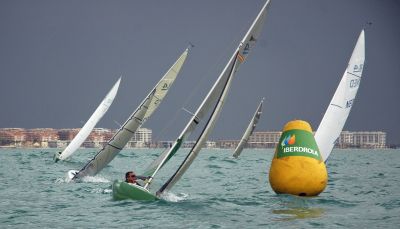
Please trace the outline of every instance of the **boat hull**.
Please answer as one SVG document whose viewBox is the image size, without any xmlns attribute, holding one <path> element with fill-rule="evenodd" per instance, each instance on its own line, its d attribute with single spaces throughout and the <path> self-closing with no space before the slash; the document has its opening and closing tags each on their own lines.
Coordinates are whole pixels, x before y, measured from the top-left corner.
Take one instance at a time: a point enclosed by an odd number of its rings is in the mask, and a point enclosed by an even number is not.
<svg viewBox="0 0 400 229">
<path fill-rule="evenodd" d="M 72 181 L 74 177 L 79 171 L 77 170 L 69 170 L 66 175 L 66 182 L 68 183 Z"/>
<path fill-rule="evenodd" d="M 56 152 L 53 157 L 54 162 L 56 163 L 60 160 L 60 156 L 62 152 Z"/>
<path fill-rule="evenodd" d="M 126 182 L 115 180 L 112 187 L 114 200 L 122 200 L 126 199 L 139 200 L 158 200 L 158 198 L 146 189 L 140 186 L 132 184 L 129 184 Z"/>
</svg>

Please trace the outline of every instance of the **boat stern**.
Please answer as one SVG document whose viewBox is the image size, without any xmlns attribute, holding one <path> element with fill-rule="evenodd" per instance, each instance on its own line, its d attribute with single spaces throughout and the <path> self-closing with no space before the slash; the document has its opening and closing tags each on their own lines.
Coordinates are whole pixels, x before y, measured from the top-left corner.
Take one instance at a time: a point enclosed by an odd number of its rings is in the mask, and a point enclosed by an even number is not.
<svg viewBox="0 0 400 229">
<path fill-rule="evenodd" d="M 115 180 L 113 183 L 112 189 L 113 193 L 113 199 L 116 200 L 132 199 L 133 200 L 158 200 L 158 198 L 146 189 L 140 186 L 134 184 L 130 184 L 126 182 Z"/>
</svg>

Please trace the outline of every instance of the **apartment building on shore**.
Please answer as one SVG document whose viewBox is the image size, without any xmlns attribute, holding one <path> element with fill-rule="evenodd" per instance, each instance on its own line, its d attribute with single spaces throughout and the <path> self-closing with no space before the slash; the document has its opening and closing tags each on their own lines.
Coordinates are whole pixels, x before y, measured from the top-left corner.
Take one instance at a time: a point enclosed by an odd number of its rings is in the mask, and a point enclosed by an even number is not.
<svg viewBox="0 0 400 229">
<path fill-rule="evenodd" d="M 0 128 L 0 147 L 33 148 L 65 148 L 79 132 L 80 128 L 66 129 L 38 128 L 34 129 L 12 128 Z M 113 137 L 117 130 L 113 129 L 95 128 L 88 137 L 81 147 L 86 148 L 101 148 Z M 128 143 L 126 147 L 129 148 L 142 148 L 151 146 L 152 136 L 152 130 L 145 128 L 139 128 L 139 129 Z"/>
<path fill-rule="evenodd" d="M 0 147 L 35 148 L 65 148 L 79 132 L 80 128 L 66 129 L 38 128 L 34 129 L 12 128 L 0 128 Z M 382 131 L 361 131 L 357 132 L 347 131 L 343 131 L 337 141 L 335 147 L 338 148 L 386 148 L 386 133 Z M 152 140 L 152 130 L 145 128 L 139 128 L 125 148 L 163 148 L 170 147 L 173 143 L 171 140 L 154 142 Z M 248 142 L 247 148 L 275 148 L 279 141 L 282 131 L 260 131 L 253 133 Z M 111 137 L 118 131 L 114 129 L 95 128 L 81 147 L 88 148 L 100 148 L 104 146 Z M 235 139 L 233 140 L 220 140 L 214 141 L 210 140 L 205 143 L 205 148 L 219 148 L 234 149 L 240 141 Z M 190 148 L 194 145 L 194 141 L 185 141 L 182 148 Z"/>
</svg>

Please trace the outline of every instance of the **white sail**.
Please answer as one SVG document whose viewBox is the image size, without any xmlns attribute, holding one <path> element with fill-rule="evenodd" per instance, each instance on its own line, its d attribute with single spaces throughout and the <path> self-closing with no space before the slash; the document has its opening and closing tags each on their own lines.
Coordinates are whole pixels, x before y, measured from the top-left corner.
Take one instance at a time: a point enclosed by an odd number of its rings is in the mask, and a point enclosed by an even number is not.
<svg viewBox="0 0 400 229">
<path fill-rule="evenodd" d="M 145 122 L 156 109 L 163 100 L 178 74 L 187 57 L 189 49 L 186 49 L 174 64 L 160 80 L 132 115 L 128 119 L 125 123 L 109 141 L 105 147 L 96 154 L 94 158 L 87 163 L 73 178 L 80 178 L 84 176 L 94 176 L 103 169 L 106 165 L 112 161 L 115 157 L 125 146 L 132 137 L 137 129 Z"/>
<path fill-rule="evenodd" d="M 112 138 L 108 141 L 107 145 L 96 154 L 94 158 L 87 163 L 79 172 L 74 175 L 73 179 L 80 178 L 87 176 L 94 176 L 104 168 L 108 163 L 112 161 L 119 152 L 124 148 L 127 143 L 133 136 L 135 132 L 140 126 L 143 122 L 144 118 L 150 104 L 154 97 L 155 90 L 153 89 L 149 95 L 145 99 L 136 110 L 122 126 Z"/>
<path fill-rule="evenodd" d="M 149 107 L 147 112 L 146 113 L 144 118 L 145 120 L 149 118 L 158 107 L 161 103 L 161 102 L 167 94 L 167 93 L 169 89 L 172 85 L 181 69 L 187 57 L 189 51 L 188 47 L 180 56 L 176 61 L 165 74 L 155 87 L 155 93 L 154 98 Z"/>
<path fill-rule="evenodd" d="M 352 107 L 361 81 L 362 74 L 365 58 L 365 39 L 364 30 L 362 30 L 359 36 L 358 40 L 348 64 L 348 65 L 336 91 L 315 134 L 315 138 L 323 159 L 325 161 L 327 160 L 334 146 L 335 142 L 339 137 Z"/>
<path fill-rule="evenodd" d="M 178 169 L 160 189 L 158 190 L 157 195 L 161 194 L 165 191 L 170 190 L 174 184 L 178 181 L 190 166 L 202 148 L 208 138 L 208 136 L 213 129 L 221 111 L 230 88 L 231 82 L 235 72 L 237 59 L 232 67 L 228 81 L 225 86 L 211 114 L 211 115 L 196 142 L 185 159 L 184 160 Z"/>
<path fill-rule="evenodd" d="M 237 48 L 222 72 L 205 98 L 180 135 L 167 153 L 162 155 L 162 160 L 156 159 L 160 161 L 154 171 L 149 181 L 146 186 L 147 187 L 161 167 L 173 156 L 187 137 L 196 127 L 208 112 L 214 103 L 215 104 L 219 98 L 220 99 L 226 89 L 229 88 L 229 81 L 233 75 L 238 69 L 241 63 L 244 62 L 249 52 L 255 44 L 261 31 L 262 25 L 263 25 L 266 13 L 266 9 L 269 4 L 269 1 L 267 1 L 260 12 L 247 33 Z M 207 129 L 211 130 L 213 125 L 213 120 L 217 118 L 215 116 L 214 119 L 212 114 L 209 120 L 210 125 L 206 125 L 205 129 L 199 139 L 200 140 L 204 139 L 201 137 L 203 134 L 205 140 L 207 137 Z M 189 166 L 197 153 L 196 152 L 201 149 L 201 143 L 198 148 L 191 150 L 192 157 L 188 154 L 189 161 L 185 160 Z M 175 178 L 170 179 L 179 179 L 180 175 Z M 214 114 L 216 107 L 219 105 L 215 105 Z M 216 112 L 216 116 L 220 112 Z M 171 186 L 167 184 L 163 186 Z"/>
<path fill-rule="evenodd" d="M 114 85 L 89 119 L 70 143 L 63 151 L 60 155 L 55 154 L 55 159 L 56 161 L 60 160 L 64 160 L 69 157 L 77 150 L 90 134 L 91 132 L 98 122 L 108 110 L 112 103 L 117 93 L 120 83 L 121 79 L 120 77 Z"/>
<path fill-rule="evenodd" d="M 241 153 L 243 149 L 246 145 L 248 141 L 249 138 L 255 129 L 259 119 L 262 113 L 262 106 L 264 99 L 262 99 L 248 126 L 239 143 L 234 152 L 233 157 L 238 158 Z"/>
</svg>

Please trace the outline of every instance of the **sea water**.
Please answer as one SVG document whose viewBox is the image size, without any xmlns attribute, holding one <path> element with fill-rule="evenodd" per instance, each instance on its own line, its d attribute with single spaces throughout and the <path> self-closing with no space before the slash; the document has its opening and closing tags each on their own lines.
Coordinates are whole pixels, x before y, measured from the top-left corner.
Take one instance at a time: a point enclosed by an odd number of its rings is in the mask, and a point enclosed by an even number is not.
<svg viewBox="0 0 400 229">
<path fill-rule="evenodd" d="M 268 182 L 268 172 L 273 153 L 272 149 L 255 150 L 245 149 L 239 159 L 233 159 L 231 150 L 203 149 L 192 165 L 178 183 L 159 201 L 135 201 L 131 200 L 113 201 L 111 186 L 113 179 L 123 179 L 126 171 L 133 170 L 138 174 L 161 153 L 161 149 L 125 149 L 100 173 L 94 177 L 89 177 L 80 182 L 66 183 L 65 177 L 68 170 L 81 168 L 96 153 L 96 149 L 81 149 L 68 160 L 54 163 L 52 158 L 56 150 L 50 149 L 0 149 L 0 228 L 198 228 L 366 228 L 399 228 L 400 222 L 400 150 L 334 150 L 327 164 L 329 179 L 327 187 L 318 197 L 309 198 L 274 194 Z M 181 162 L 188 150 L 184 148 L 172 158 L 156 177 L 151 189 L 155 191 L 167 180 Z"/>
</svg>

